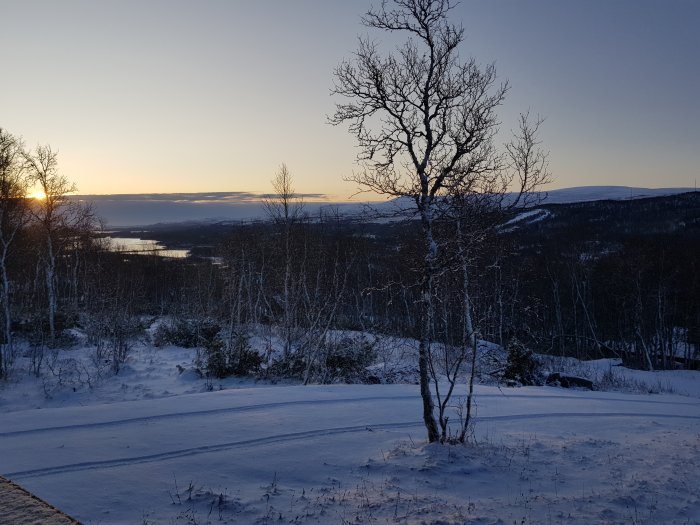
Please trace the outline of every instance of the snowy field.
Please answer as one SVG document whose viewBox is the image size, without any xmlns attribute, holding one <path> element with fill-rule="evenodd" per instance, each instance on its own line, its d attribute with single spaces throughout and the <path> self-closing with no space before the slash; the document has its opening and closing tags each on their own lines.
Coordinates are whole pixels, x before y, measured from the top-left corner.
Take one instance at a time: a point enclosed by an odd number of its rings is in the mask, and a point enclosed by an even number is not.
<svg viewBox="0 0 700 525">
<path fill-rule="evenodd" d="M 158 349 L 139 346 L 120 375 L 94 382 L 93 388 L 62 387 L 18 374 L 13 382 L 0 388 L 0 472 L 86 524 L 351 523 L 531 524 L 700 523 L 700 372 L 632 372 L 603 362 L 575 365 L 592 377 L 606 377 L 608 387 L 618 391 L 589 391 L 544 387 L 505 388 L 477 386 L 478 419 L 473 440 L 468 446 L 426 446 L 418 387 L 412 384 L 307 386 L 259 384 L 237 380 L 214 384 L 211 392 L 191 369 L 194 351 L 171 347 Z"/>
</svg>

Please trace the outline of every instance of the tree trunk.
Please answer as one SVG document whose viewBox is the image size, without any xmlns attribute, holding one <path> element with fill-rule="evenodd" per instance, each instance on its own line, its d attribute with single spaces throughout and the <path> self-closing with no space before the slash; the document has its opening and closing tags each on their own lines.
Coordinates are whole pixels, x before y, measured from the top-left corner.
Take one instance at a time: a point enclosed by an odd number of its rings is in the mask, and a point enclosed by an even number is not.
<svg viewBox="0 0 700 525">
<path fill-rule="evenodd" d="M 7 273 L 7 245 L 5 245 L 0 259 L 0 271 L 2 278 L 2 297 L 4 320 L 3 332 L 4 338 L 0 352 L 0 379 L 6 376 L 8 364 L 11 358 L 12 348 L 11 315 L 9 285 L 9 279 Z"/>
<path fill-rule="evenodd" d="M 421 216 L 426 245 L 426 254 L 423 267 L 423 278 L 421 288 L 421 312 L 419 354 L 420 389 L 423 407 L 423 418 L 428 434 L 428 441 L 432 443 L 440 440 L 437 422 L 434 415 L 434 404 L 430 386 L 430 364 L 431 353 L 430 349 L 433 318 L 433 281 L 435 274 L 435 260 L 437 256 L 437 246 L 433 237 L 429 204 L 421 209 Z"/>
<path fill-rule="evenodd" d="M 55 273 L 55 256 L 53 252 L 53 244 L 49 233 L 47 240 L 47 250 L 46 279 L 48 302 L 49 341 L 52 346 L 55 339 L 55 326 L 56 304 Z"/>
</svg>

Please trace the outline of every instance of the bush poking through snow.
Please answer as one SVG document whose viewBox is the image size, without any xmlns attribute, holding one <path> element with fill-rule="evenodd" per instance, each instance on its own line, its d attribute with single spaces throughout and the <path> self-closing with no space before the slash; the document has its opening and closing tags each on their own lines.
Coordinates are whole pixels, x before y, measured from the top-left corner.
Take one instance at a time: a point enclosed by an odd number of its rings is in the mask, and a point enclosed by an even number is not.
<svg viewBox="0 0 700 525">
<path fill-rule="evenodd" d="M 367 369 L 375 362 L 377 355 L 374 343 L 365 337 L 356 338 L 344 337 L 339 340 L 326 342 L 326 349 L 325 365 L 326 373 L 326 382 L 331 383 L 343 382 L 348 383 L 367 383 L 370 375 Z"/>
<path fill-rule="evenodd" d="M 505 382 L 511 386 L 516 386 L 535 385 L 541 383 L 541 375 L 540 371 L 541 365 L 540 361 L 534 356 L 533 352 L 528 349 L 517 339 L 514 338 L 509 341 L 507 348 L 508 351 L 506 365 L 502 377 Z"/>
<path fill-rule="evenodd" d="M 47 357 L 44 364 L 44 373 L 41 378 L 45 397 L 48 399 L 52 397 L 54 393 L 64 389 L 72 389 L 74 392 L 85 387 L 92 389 L 99 377 L 100 371 L 97 369 L 93 369 L 87 364 L 81 360 L 70 357 L 60 357 L 59 352 L 54 349 Z"/>
<path fill-rule="evenodd" d="M 153 344 L 158 347 L 169 345 L 179 346 L 185 348 L 204 347 L 213 342 L 221 329 L 219 325 L 214 321 L 209 319 L 179 319 L 171 322 L 160 324 L 153 334 Z"/>
<path fill-rule="evenodd" d="M 132 349 L 134 338 L 141 332 L 142 328 L 135 317 L 124 315 L 115 317 L 113 324 L 108 328 L 108 354 L 112 371 L 117 375 L 125 363 Z"/>
<path fill-rule="evenodd" d="M 218 338 L 214 339 L 206 345 L 204 355 L 205 362 L 204 367 L 209 377 L 223 378 L 233 375 L 243 376 L 248 375 L 256 375 L 260 373 L 263 359 L 260 354 L 250 347 L 248 338 L 245 334 L 235 333 L 227 343 Z"/>
<path fill-rule="evenodd" d="M 302 339 L 300 345 L 287 355 L 274 359 L 266 369 L 266 374 L 270 379 L 275 377 L 300 379 L 307 383 L 331 384 L 336 383 L 356 383 L 379 382 L 375 372 L 367 369 L 376 362 L 377 352 L 375 340 L 364 336 L 339 336 L 335 334 Z"/>
<path fill-rule="evenodd" d="M 296 351 L 291 353 L 287 356 L 283 356 L 278 359 L 273 359 L 269 365 L 265 370 L 265 376 L 268 378 L 289 378 L 302 379 L 307 366 L 306 360 L 301 352 Z"/>
<path fill-rule="evenodd" d="M 135 338 L 143 332 L 143 327 L 140 323 L 138 318 L 126 312 L 114 312 L 113 310 L 84 315 L 81 321 L 87 336 L 88 343 L 94 346 L 93 365 L 100 372 L 103 364 L 108 364 L 114 374 L 118 374 L 128 357 L 133 347 Z"/>
</svg>

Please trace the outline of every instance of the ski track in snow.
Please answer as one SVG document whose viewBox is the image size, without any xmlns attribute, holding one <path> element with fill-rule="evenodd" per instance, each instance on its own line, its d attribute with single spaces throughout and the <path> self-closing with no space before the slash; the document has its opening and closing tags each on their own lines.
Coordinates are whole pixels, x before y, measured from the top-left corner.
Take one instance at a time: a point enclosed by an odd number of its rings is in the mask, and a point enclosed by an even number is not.
<svg viewBox="0 0 700 525">
<path fill-rule="evenodd" d="M 97 422 L 45 427 L 13 431 L 0 432 L 0 438 L 60 431 L 82 430 L 123 425 L 134 423 L 147 423 L 186 417 L 196 417 L 289 407 L 294 406 L 341 404 L 371 401 L 393 401 L 418 400 L 418 395 L 401 395 L 399 396 L 378 396 L 358 398 L 321 399 L 301 400 L 268 403 L 204 410 L 171 413 Z M 607 397 L 584 397 L 561 395 L 525 395 L 509 396 L 505 394 L 480 394 L 478 398 L 495 398 L 512 397 L 516 399 L 533 399 L 540 400 L 573 399 L 584 401 L 619 402 L 630 403 L 655 404 L 677 406 L 681 405 L 696 406 L 698 403 L 690 402 L 666 401 L 647 399 L 623 399 Z M 487 420 L 513 416 L 488 416 L 475 419 L 482 420 Z"/>
<path fill-rule="evenodd" d="M 195 411 L 169 413 L 91 423 L 87 423 L 39 428 L 5 432 L 0 432 L 0 438 L 39 433 L 59 431 L 80 430 L 114 426 L 126 424 L 146 422 L 153 422 L 177 418 L 206 416 L 260 410 L 266 410 L 293 406 L 338 404 L 349 403 L 355 403 L 359 401 L 403 401 L 416 398 L 416 396 L 381 396 L 362 398 L 350 398 L 319 400 L 301 400 L 269 403 Z"/>
<path fill-rule="evenodd" d="M 421 424 L 421 422 L 410 422 L 388 423 L 373 425 L 362 425 L 314 430 L 274 435 L 265 437 L 213 445 L 206 445 L 156 454 L 128 458 L 70 464 L 54 467 L 9 473 L 5 475 L 13 479 L 33 477 L 80 471 L 127 466 L 144 463 L 148 463 L 214 452 L 224 451 L 237 448 L 307 439 L 313 437 L 320 437 L 351 433 L 370 431 L 377 429 L 387 430 L 413 427 Z"/>
<path fill-rule="evenodd" d="M 476 425 L 480 449 L 425 446 L 417 385 L 367 387 L 339 385 L 332 387 L 244 389 L 114 403 L 7 411 L 0 415 L 0 471 L 87 524 L 122 525 L 145 522 L 162 525 L 208 516 L 217 500 L 222 523 L 264 523 L 272 508 L 285 522 L 314 523 L 360 522 L 402 519 L 401 523 L 463 523 L 522 523 L 545 523 L 552 518 L 578 525 L 631 522 L 638 512 L 646 519 L 637 523 L 699 523 L 700 501 L 697 496 L 697 454 L 700 443 L 700 408 L 695 397 L 538 388 L 508 389 L 480 387 Z M 185 491 L 178 490 L 177 481 L 185 476 L 191 482 Z M 180 507 L 173 502 L 181 496 L 189 502 Z"/>
<path fill-rule="evenodd" d="M 422 421 L 382 423 L 320 429 L 275 435 L 225 443 L 187 448 L 155 454 L 98 461 L 76 463 L 44 468 L 6 473 L 7 478 L 21 479 L 90 470 L 111 468 L 163 461 L 173 459 L 229 450 L 239 448 L 286 442 L 344 434 L 357 433 L 369 431 L 402 429 L 422 426 Z M 476 417 L 476 422 L 495 421 L 508 421 L 542 419 L 583 418 L 643 418 L 700 420 L 700 416 L 685 415 L 620 412 L 601 413 L 597 412 L 578 413 L 574 412 L 561 412 L 557 413 L 539 413 Z"/>
</svg>

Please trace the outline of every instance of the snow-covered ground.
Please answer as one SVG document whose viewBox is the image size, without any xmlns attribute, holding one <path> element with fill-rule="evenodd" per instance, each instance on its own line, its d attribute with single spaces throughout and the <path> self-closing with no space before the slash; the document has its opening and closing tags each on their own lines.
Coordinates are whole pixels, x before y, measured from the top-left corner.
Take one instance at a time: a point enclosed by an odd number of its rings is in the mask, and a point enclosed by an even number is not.
<svg viewBox="0 0 700 525">
<path fill-rule="evenodd" d="M 194 351 L 172 347 L 156 348 L 139 346 L 120 375 L 92 381 L 92 389 L 66 380 L 62 385 L 17 374 L 13 382 L 0 387 L 0 473 L 87 524 L 324 523 L 472 523 L 484 524 L 700 523 L 700 372 L 646 372 L 626 370 L 609 361 L 548 364 L 597 378 L 615 391 L 589 391 L 544 387 L 503 388 L 482 385 L 477 387 L 477 421 L 473 438 L 467 446 L 427 445 L 420 418 L 421 408 L 418 386 L 411 384 L 299 386 L 231 380 L 209 385 L 191 369 Z M 88 350 L 74 349 L 61 355 L 77 357 Z"/>
</svg>

